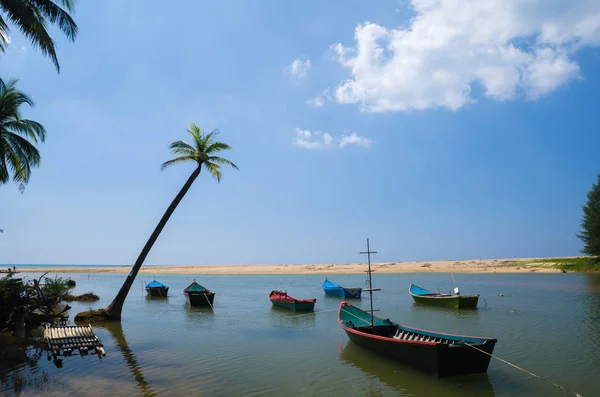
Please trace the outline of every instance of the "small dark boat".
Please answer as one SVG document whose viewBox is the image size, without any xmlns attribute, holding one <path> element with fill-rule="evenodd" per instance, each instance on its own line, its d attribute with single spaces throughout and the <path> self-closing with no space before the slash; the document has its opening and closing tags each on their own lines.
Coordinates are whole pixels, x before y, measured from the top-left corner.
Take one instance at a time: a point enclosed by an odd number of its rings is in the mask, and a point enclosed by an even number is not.
<svg viewBox="0 0 600 397">
<path fill-rule="evenodd" d="M 198 283 L 194 280 L 189 286 L 184 289 L 183 293 L 187 295 L 191 306 L 208 306 L 212 307 L 215 293 L 207 289 Z"/>
<path fill-rule="evenodd" d="M 167 297 L 168 293 L 169 287 L 155 280 L 151 282 L 147 284 L 146 283 L 145 289 L 148 295 L 152 297 Z"/>
<path fill-rule="evenodd" d="M 270 294 L 269 298 L 273 305 L 279 307 L 294 311 L 313 311 L 317 299 L 298 299 L 288 295 L 286 291 L 273 290 Z"/>
<path fill-rule="evenodd" d="M 483 373 L 487 371 L 489 364 L 497 339 L 491 338 L 456 335 L 419 329 L 392 322 L 388 319 L 383 319 L 374 315 L 372 293 L 380 290 L 372 288 L 372 276 L 370 254 L 375 252 L 370 251 L 369 240 L 367 238 L 367 251 L 360 254 L 368 254 L 368 276 L 371 307 L 369 311 L 364 311 L 344 301 L 340 303 L 338 314 L 338 321 L 352 342 L 376 353 L 387 356 L 421 371 L 436 374 L 440 377 Z"/>
<path fill-rule="evenodd" d="M 362 290 L 361 288 L 346 288 L 339 285 L 331 282 L 326 279 L 323 283 L 322 286 L 326 295 L 331 296 L 344 298 L 349 299 L 360 299 Z"/>
<path fill-rule="evenodd" d="M 458 288 L 455 289 L 455 293 L 451 294 L 447 294 L 436 292 L 431 292 L 413 284 L 410 284 L 409 291 L 415 302 L 434 306 L 458 309 L 467 308 L 476 308 L 478 303 L 479 296 L 478 294 L 468 295 L 462 295 L 458 292 Z"/>
<path fill-rule="evenodd" d="M 338 321 L 352 342 L 358 345 L 401 362 L 424 372 L 436 374 L 441 377 L 479 373 L 486 373 L 497 339 L 491 338 L 456 335 L 419 329 L 392 322 L 388 319 L 381 319 L 342 300 L 339 308 Z"/>
</svg>

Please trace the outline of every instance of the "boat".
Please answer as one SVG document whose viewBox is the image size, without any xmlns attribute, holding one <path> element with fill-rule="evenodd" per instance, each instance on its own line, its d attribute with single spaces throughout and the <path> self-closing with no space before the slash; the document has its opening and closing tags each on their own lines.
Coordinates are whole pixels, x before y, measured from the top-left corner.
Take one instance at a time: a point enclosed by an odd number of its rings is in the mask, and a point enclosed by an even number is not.
<svg viewBox="0 0 600 397">
<path fill-rule="evenodd" d="M 199 284 L 194 280 L 189 286 L 185 288 L 183 292 L 188 298 L 191 306 L 208 306 L 212 307 L 214 300 L 215 293 L 206 288 Z"/>
<path fill-rule="evenodd" d="M 146 283 L 145 289 L 148 295 L 152 297 L 167 297 L 168 293 L 169 287 L 155 280 L 151 282 L 147 284 Z"/>
<path fill-rule="evenodd" d="M 274 290 L 270 292 L 269 298 L 273 305 L 279 307 L 294 311 L 313 311 L 316 300 L 315 298 L 311 299 L 298 299 L 291 296 L 287 294 L 286 290 Z"/>
<path fill-rule="evenodd" d="M 361 288 L 346 288 L 339 285 L 331 282 L 326 278 L 322 285 L 323 288 L 326 295 L 344 298 L 351 299 L 351 298 L 360 299 L 362 290 Z"/>
<path fill-rule="evenodd" d="M 409 291 L 415 302 L 435 306 L 458 309 L 467 308 L 476 308 L 478 303 L 479 294 L 465 295 L 461 295 L 457 287 L 455 288 L 454 293 L 450 294 L 429 291 L 414 284 L 410 284 Z"/>
<path fill-rule="evenodd" d="M 343 300 L 339 305 L 338 321 L 352 342 L 377 353 L 387 356 L 424 372 L 436 374 L 440 377 L 481 373 L 486 373 L 497 339 L 491 338 L 456 335 L 419 329 L 400 324 L 374 316 L 371 323 L 371 314 L 356 307 Z"/>
<path fill-rule="evenodd" d="M 372 288 L 370 253 L 369 241 L 367 238 L 367 252 L 361 252 L 369 255 L 368 265 L 369 289 L 371 307 L 370 311 L 363 310 L 345 301 L 341 302 L 338 311 L 338 322 L 349 338 L 351 342 L 379 354 L 389 357 L 421 371 L 443 377 L 487 372 L 489 364 L 497 339 L 493 338 L 458 335 L 420 329 L 393 322 L 388 319 L 383 319 L 374 315 L 372 292 L 380 290 Z"/>
</svg>

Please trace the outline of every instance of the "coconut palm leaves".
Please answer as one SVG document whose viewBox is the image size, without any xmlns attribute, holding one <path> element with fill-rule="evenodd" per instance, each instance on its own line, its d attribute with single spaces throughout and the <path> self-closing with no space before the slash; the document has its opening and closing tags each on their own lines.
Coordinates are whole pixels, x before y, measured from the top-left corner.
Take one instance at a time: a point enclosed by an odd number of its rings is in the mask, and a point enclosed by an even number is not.
<svg viewBox="0 0 600 397">
<path fill-rule="evenodd" d="M 40 165 L 40 154 L 34 143 L 45 141 L 45 129 L 39 122 L 22 118 L 20 110 L 23 105 L 33 106 L 34 104 L 31 98 L 25 94 L 17 90 L 16 85 L 18 80 L 11 80 L 4 84 L 0 84 L 0 185 L 5 184 L 11 180 L 19 184 L 21 190 L 28 183 L 31 175 L 31 169 Z"/>
<path fill-rule="evenodd" d="M 68 12 L 73 11 L 76 0 L 0 0 L 0 49 L 3 53 L 10 40 L 8 22 L 16 26 L 24 36 L 30 40 L 34 48 L 39 48 L 45 56 L 49 56 L 59 73 L 60 69 L 54 42 L 47 30 L 49 24 L 57 25 L 63 32 L 69 40 L 74 41 L 78 33 L 78 27 Z"/>
<path fill-rule="evenodd" d="M 214 140 L 219 131 L 215 130 L 208 134 L 204 134 L 202 130 L 193 123 L 187 131 L 193 139 L 192 144 L 180 140 L 171 143 L 169 147 L 174 154 L 179 156 L 162 164 L 161 169 L 164 169 L 175 164 L 195 162 L 200 168 L 203 164 L 213 177 L 219 182 L 222 176 L 221 170 L 221 166 L 228 165 L 236 169 L 239 169 L 235 164 L 228 160 L 215 155 L 219 152 L 230 149 L 228 144 Z"/>
</svg>

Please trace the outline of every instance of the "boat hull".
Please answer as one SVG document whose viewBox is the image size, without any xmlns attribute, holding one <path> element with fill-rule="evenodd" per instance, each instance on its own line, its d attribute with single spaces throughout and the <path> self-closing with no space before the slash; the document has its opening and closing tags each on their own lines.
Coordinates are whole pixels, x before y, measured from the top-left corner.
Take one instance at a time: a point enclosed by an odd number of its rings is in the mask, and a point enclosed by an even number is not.
<svg viewBox="0 0 600 397">
<path fill-rule="evenodd" d="M 302 311 L 314 311 L 315 302 L 292 302 L 277 300 L 271 300 L 273 306 L 297 312 Z"/>
<path fill-rule="evenodd" d="M 445 294 L 437 292 L 431 292 L 413 284 L 411 284 L 409 288 L 409 293 L 416 303 L 433 306 L 457 309 L 463 309 L 476 308 L 478 303 L 479 295 L 469 295 L 449 294 Z"/>
<path fill-rule="evenodd" d="M 208 293 L 196 292 L 187 292 L 186 294 L 188 298 L 190 306 L 211 306 L 213 305 L 215 293 L 213 292 Z"/>
<path fill-rule="evenodd" d="M 395 360 L 418 370 L 442 377 L 481 373 L 486 373 L 497 340 L 493 338 L 486 338 L 455 335 L 423 330 L 402 325 L 373 316 L 374 328 L 371 324 L 370 314 L 342 301 L 338 314 L 338 321 L 352 342 L 362 347 Z"/>
<path fill-rule="evenodd" d="M 149 296 L 158 298 L 167 297 L 169 288 L 168 287 L 166 288 L 146 288 L 146 291 Z"/>
<path fill-rule="evenodd" d="M 355 333 L 345 329 L 347 335 L 352 342 L 362 347 L 395 360 L 426 373 L 434 374 L 443 377 L 481 373 L 486 373 L 490 362 L 490 357 L 478 351 L 466 346 L 460 347 L 451 347 L 447 345 L 424 345 L 404 343 L 393 343 L 394 341 L 376 339 Z M 495 345 L 491 343 L 481 349 L 491 354 Z"/>
<path fill-rule="evenodd" d="M 350 299 L 361 299 L 362 288 L 347 288 L 339 287 L 335 288 L 327 287 L 323 287 L 325 295 L 335 297 Z"/>
<path fill-rule="evenodd" d="M 463 309 L 476 308 L 478 304 L 479 295 L 469 296 L 438 297 L 424 297 L 412 295 L 413 299 L 416 303 L 432 306 L 443 307 L 448 308 L 459 309 Z"/>
</svg>

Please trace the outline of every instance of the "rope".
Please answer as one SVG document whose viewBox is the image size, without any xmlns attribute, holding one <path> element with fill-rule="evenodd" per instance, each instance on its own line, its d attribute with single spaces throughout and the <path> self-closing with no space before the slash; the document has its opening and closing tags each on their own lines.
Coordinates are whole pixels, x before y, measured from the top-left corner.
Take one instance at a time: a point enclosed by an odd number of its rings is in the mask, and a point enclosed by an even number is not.
<svg viewBox="0 0 600 397">
<path fill-rule="evenodd" d="M 211 303 L 206 294 L 204 294 L 205 298 L 207 301 L 213 312 L 213 313 L 217 314 L 216 313 Z"/>
<path fill-rule="evenodd" d="M 365 322 L 370 325 L 371 325 L 370 319 L 369 321 L 368 321 L 349 312 L 342 309 L 342 311 L 343 311 L 348 314 L 360 320 Z"/>
<path fill-rule="evenodd" d="M 470 344 L 466 343 L 464 344 L 478 351 L 498 360 L 506 364 L 524 372 L 541 380 L 551 384 L 556 387 L 574 395 L 577 397 L 583 397 L 582 395 L 571 390 L 556 383 L 541 376 L 537 375 L 532 372 L 518 366 L 496 356 L 482 350 Z"/>
<path fill-rule="evenodd" d="M 297 317 L 309 315 L 312 315 L 323 312 L 327 312 L 334 311 L 338 310 L 338 308 L 334 308 L 334 309 L 321 310 L 312 312 L 299 314 L 291 316 L 292 317 Z"/>
</svg>

